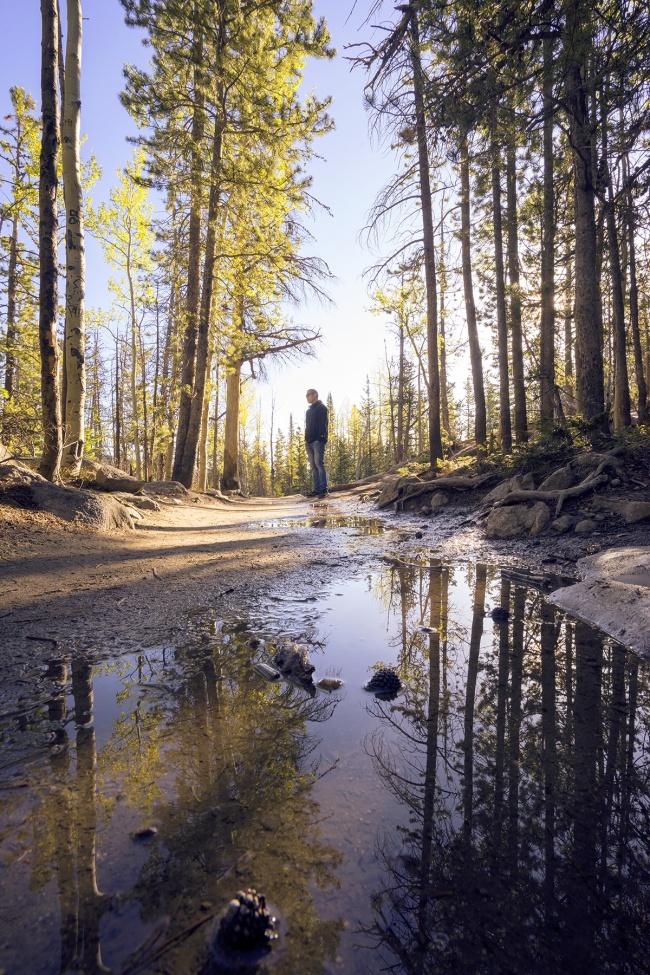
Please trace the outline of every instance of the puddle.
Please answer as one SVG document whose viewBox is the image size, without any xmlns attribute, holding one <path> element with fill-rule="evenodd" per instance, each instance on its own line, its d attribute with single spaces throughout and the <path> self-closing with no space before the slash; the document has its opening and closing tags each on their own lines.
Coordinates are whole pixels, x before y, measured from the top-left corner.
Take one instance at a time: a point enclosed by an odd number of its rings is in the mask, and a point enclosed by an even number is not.
<svg viewBox="0 0 650 975">
<path fill-rule="evenodd" d="M 569 621 L 546 603 L 541 593 L 493 566 L 430 564 L 427 568 L 391 567 L 323 588 L 314 604 L 286 592 L 240 620 L 216 621 L 187 648 L 158 648 L 93 667 L 81 661 L 54 661 L 0 722 L 0 855 L 4 873 L 0 905 L 0 968 L 4 973 L 139 972 L 210 975 L 223 970 L 210 949 L 219 916 L 236 891 L 252 887 L 264 893 L 278 919 L 279 943 L 255 970 L 279 975 L 380 972 L 542 975 L 585 972 L 595 975 L 648 972 L 650 889 L 650 678 L 648 664 L 580 622 Z M 284 638 L 308 644 L 316 680 L 329 675 L 345 681 L 340 690 L 310 694 L 290 683 L 265 681 L 252 664 L 270 662 L 269 646 Z M 361 688 L 376 666 L 394 666 L 407 685 L 393 701 L 378 700 Z"/>
<path fill-rule="evenodd" d="M 287 518 L 258 522 L 251 526 L 256 529 L 263 528 L 283 529 L 290 528 L 299 528 L 354 529 L 354 534 L 375 536 L 393 530 L 394 526 L 389 525 L 380 519 L 369 518 L 358 516 L 315 514 L 309 517 Z"/>
</svg>

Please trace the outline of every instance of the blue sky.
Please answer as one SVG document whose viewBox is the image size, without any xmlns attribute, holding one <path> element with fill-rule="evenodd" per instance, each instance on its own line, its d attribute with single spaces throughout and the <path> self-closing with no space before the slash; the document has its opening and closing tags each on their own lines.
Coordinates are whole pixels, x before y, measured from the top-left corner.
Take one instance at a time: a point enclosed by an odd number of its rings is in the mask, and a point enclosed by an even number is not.
<svg viewBox="0 0 650 975">
<path fill-rule="evenodd" d="M 363 100 L 363 72 L 350 70 L 344 46 L 367 38 L 371 28 L 362 26 L 370 0 L 355 4 L 353 0 L 314 0 L 315 16 L 325 16 L 338 54 L 333 62 L 313 62 L 307 65 L 305 86 L 321 96 L 333 95 L 332 113 L 337 128 L 316 144 L 322 158 L 312 161 L 313 193 L 332 213 L 319 212 L 310 227 L 315 239 L 311 251 L 325 260 L 338 280 L 330 287 L 335 306 L 307 305 L 292 311 L 293 319 L 319 328 L 324 336 L 317 359 L 269 371 L 269 381 L 258 386 L 266 417 L 272 393 L 275 398 L 277 423 L 285 429 L 290 410 L 299 422 L 305 406 L 305 388 L 315 386 L 324 397 L 330 391 L 337 406 L 359 401 L 366 375 L 374 370 L 383 355 L 384 329 L 379 320 L 367 312 L 369 302 L 362 271 L 375 260 L 357 239 L 376 194 L 392 171 L 396 160 L 371 143 Z M 85 153 L 94 152 L 103 171 L 102 183 L 92 192 L 95 203 L 108 196 L 117 168 L 125 165 L 132 151 L 125 138 L 136 129 L 119 102 L 123 63 L 147 64 L 148 56 L 137 31 L 125 27 L 119 0 L 83 0 L 84 28 L 82 67 L 82 131 L 87 137 Z M 8 87 L 18 83 L 40 100 L 40 4 L 31 2 L 6 4 L 3 10 L 3 38 L 0 54 L 0 110 L 4 116 L 10 109 Z M 106 284 L 108 273 L 98 246 L 88 242 L 87 305 L 108 307 Z"/>
</svg>

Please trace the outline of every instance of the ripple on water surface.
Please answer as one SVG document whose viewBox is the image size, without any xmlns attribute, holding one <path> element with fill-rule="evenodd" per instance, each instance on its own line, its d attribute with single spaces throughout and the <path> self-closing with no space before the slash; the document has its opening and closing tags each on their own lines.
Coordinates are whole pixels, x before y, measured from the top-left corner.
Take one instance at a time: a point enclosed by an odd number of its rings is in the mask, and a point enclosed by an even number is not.
<svg viewBox="0 0 650 975">
<path fill-rule="evenodd" d="M 204 973 L 224 970 L 210 946 L 222 909 L 239 889 L 256 888 L 274 908 L 280 938 L 256 969 L 292 975 L 376 972 L 544 973 L 635 973 L 647 970 L 650 898 L 648 864 L 650 681 L 649 665 L 585 625 L 560 615 L 540 594 L 496 566 L 432 564 L 428 567 L 393 567 L 324 586 L 309 605 L 287 591 L 238 620 L 215 620 L 186 648 L 156 648 L 93 667 L 81 660 L 54 660 L 1 723 L 1 820 L 0 969 L 7 973 L 86 971 Z M 253 664 L 271 665 L 272 650 L 284 639 L 307 645 L 316 681 L 327 676 L 344 680 L 341 689 L 309 693 L 288 681 L 266 681 Z M 391 701 L 377 699 L 362 686 L 379 665 L 397 669 L 406 689 Z"/>
</svg>

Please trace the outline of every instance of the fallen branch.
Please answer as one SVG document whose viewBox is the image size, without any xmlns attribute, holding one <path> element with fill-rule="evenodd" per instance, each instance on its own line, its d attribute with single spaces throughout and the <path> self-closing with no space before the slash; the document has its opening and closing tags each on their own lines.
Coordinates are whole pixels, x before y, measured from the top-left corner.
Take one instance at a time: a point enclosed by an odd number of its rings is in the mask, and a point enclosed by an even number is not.
<svg viewBox="0 0 650 975">
<path fill-rule="evenodd" d="M 443 491 L 447 489 L 456 490 L 474 490 L 493 478 L 493 474 L 486 474 L 473 477 L 452 476 L 444 477 L 439 477 L 433 480 L 423 482 L 419 485 L 406 485 L 400 492 L 397 498 L 377 506 L 384 507 L 395 501 L 401 506 L 406 502 L 426 494 L 432 494 L 437 491 Z"/>
<path fill-rule="evenodd" d="M 381 481 L 383 478 L 395 473 L 399 470 L 404 467 L 404 462 L 400 463 L 378 474 L 369 475 L 365 478 L 342 484 L 338 484 L 330 485 L 328 489 L 330 493 L 353 489 L 359 487 Z"/>
</svg>

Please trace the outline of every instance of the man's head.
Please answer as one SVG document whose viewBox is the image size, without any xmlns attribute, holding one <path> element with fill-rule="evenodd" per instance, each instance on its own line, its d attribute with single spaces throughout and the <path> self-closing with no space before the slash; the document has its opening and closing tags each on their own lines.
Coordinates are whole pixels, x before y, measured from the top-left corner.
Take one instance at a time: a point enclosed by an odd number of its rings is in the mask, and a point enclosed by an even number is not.
<svg viewBox="0 0 650 975">
<path fill-rule="evenodd" d="M 307 400 L 310 405 L 317 401 L 318 397 L 318 392 L 314 389 L 308 389 L 306 395 Z"/>
</svg>

